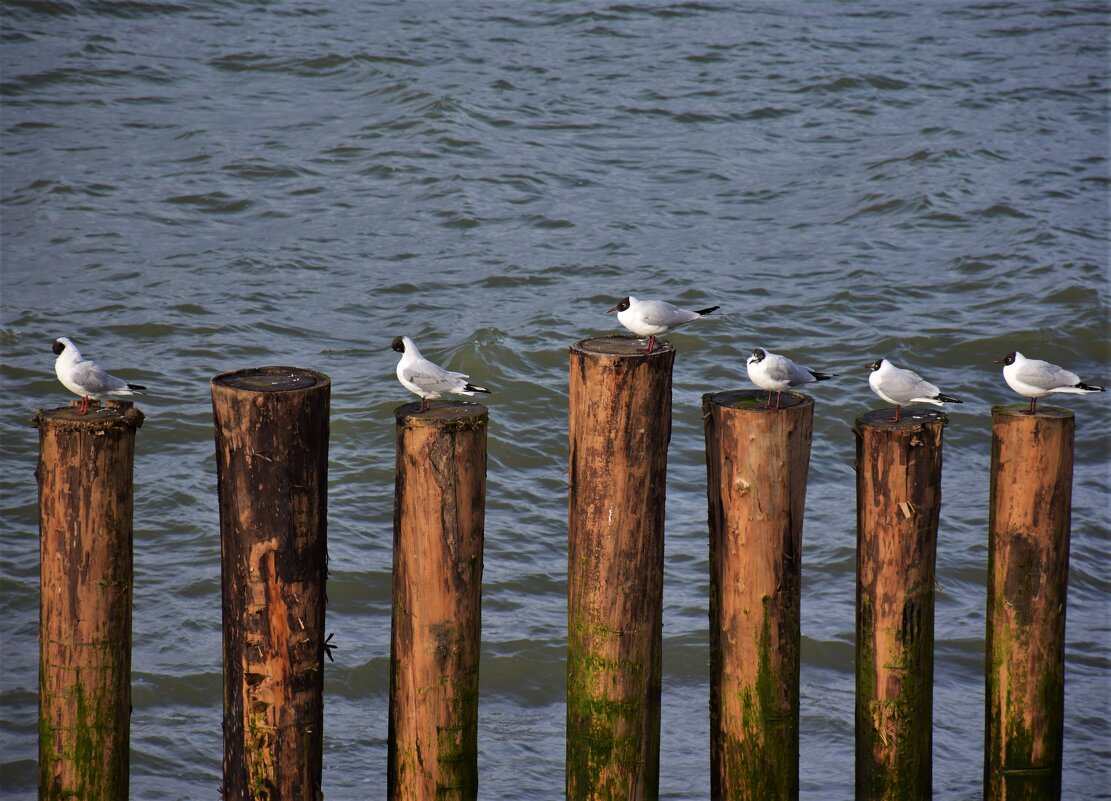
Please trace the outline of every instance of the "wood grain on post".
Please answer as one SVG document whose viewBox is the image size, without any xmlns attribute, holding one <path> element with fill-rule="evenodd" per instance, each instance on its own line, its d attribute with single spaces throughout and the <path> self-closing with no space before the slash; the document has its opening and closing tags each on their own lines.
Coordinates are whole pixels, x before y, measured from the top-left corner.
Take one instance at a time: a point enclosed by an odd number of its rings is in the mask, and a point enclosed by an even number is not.
<svg viewBox="0 0 1111 801">
<path fill-rule="evenodd" d="M 1060 800 L 1064 717 L 1064 643 L 1070 533 L 1074 424 L 1073 412 L 1048 406 L 1038 407 L 1036 416 L 1025 414 L 1025 404 L 994 407 L 990 489 L 984 784 L 984 801 Z"/>
<path fill-rule="evenodd" d="M 290 367 L 263 367 L 223 373 L 211 379 L 214 419 L 222 556 L 224 677 L 224 799 L 282 799 L 286 801 L 319 801 L 321 795 L 325 589 L 327 569 L 327 485 L 330 379 L 321 373 Z"/>
<path fill-rule="evenodd" d="M 856 795 L 857 800 L 915 801 L 932 796 L 932 715 L 935 561 L 941 489 L 942 431 L 949 419 L 943 413 L 931 411 L 904 414 L 898 423 L 889 422 L 889 408 L 859 415 L 854 426 L 857 448 L 857 494 Z"/>
<path fill-rule="evenodd" d="M 813 421 L 813 399 L 796 393 L 783 395 L 781 411 L 769 410 L 764 405 L 765 392 L 741 390 L 703 395 L 707 458 L 710 543 L 710 718 L 711 798 L 762 801 L 799 798 L 799 700 L 801 569 L 802 528 Z"/>
<path fill-rule="evenodd" d="M 405 404 L 396 410 L 396 475 L 394 516 L 393 595 L 388 750 L 387 797 L 393 801 L 460 801 L 478 798 L 477 742 L 479 661 L 481 646 L 481 588 L 483 559 L 488 413 L 484 405 L 454 401 L 417 414 L 418 403 Z"/>
<path fill-rule="evenodd" d="M 109 402 L 109 409 L 90 408 L 88 415 L 77 416 L 71 409 L 40 410 L 31 421 L 40 431 L 40 456 L 36 474 L 39 487 L 40 547 L 39 799 L 115 801 L 129 797 L 129 727 L 131 707 L 130 673 L 133 584 L 133 467 L 135 434 L 144 416 L 129 403 Z"/>
<path fill-rule="evenodd" d="M 636 338 L 604 337 L 576 342 L 570 349 L 570 405 L 567 716 L 566 796 L 570 799 L 650 799 L 658 797 L 659 764 L 664 521 L 667 448 L 671 430 L 671 373 L 676 351 L 664 342 L 649 356 L 642 353 Z"/>
</svg>

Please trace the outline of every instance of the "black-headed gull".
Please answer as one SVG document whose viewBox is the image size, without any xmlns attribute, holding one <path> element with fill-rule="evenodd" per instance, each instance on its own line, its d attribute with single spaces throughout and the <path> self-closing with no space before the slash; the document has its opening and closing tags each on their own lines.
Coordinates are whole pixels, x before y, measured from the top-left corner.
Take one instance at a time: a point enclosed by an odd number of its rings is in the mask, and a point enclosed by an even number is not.
<svg viewBox="0 0 1111 801">
<path fill-rule="evenodd" d="M 835 374 L 821 373 L 798 365 L 786 357 L 769 352 L 761 348 L 755 348 L 747 361 L 747 369 L 750 380 L 757 386 L 768 391 L 767 408 L 771 409 L 771 392 L 777 392 L 775 410 L 780 410 L 781 392 L 789 388 L 833 378 Z"/>
<path fill-rule="evenodd" d="M 1004 364 L 1003 374 L 1005 381 L 1016 393 L 1030 398 L 1030 406 L 1026 413 L 1035 414 L 1037 399 L 1052 393 L 1086 394 L 1104 391 L 1103 387 L 1082 383 L 1078 375 L 1056 365 L 1040 360 L 1026 358 L 1020 352 L 1014 351 L 994 363 Z"/>
<path fill-rule="evenodd" d="M 428 400 L 441 398 L 446 393 L 451 393 L 470 396 L 477 392 L 489 393 L 489 389 L 467 383 L 468 375 L 446 370 L 424 358 L 412 340 L 404 336 L 397 336 L 392 341 L 392 350 L 403 354 L 397 365 L 396 372 L 398 380 L 407 389 L 421 397 L 421 403 L 418 413 L 422 412 L 429 408 Z"/>
<path fill-rule="evenodd" d="M 924 402 L 939 405 L 946 403 L 964 403 L 960 399 L 942 394 L 936 386 L 928 382 L 912 371 L 895 367 L 890 361 L 882 358 L 866 366 L 873 371 L 869 377 L 870 387 L 880 398 L 896 406 L 895 416 L 889 420 L 896 423 L 900 418 L 901 404 Z"/>
<path fill-rule="evenodd" d="M 91 360 L 85 359 L 71 340 L 65 337 L 54 339 L 52 350 L 57 356 L 55 363 L 55 372 L 60 382 L 70 391 L 82 398 L 81 404 L 77 414 L 82 415 L 87 413 L 90 399 L 98 400 L 102 397 L 125 397 L 142 394 L 147 387 L 129 383 L 108 373 Z"/>
<path fill-rule="evenodd" d="M 618 312 L 618 320 L 625 327 L 637 335 L 647 337 L 645 353 L 652 353 L 656 342 L 656 336 L 665 334 L 680 326 L 701 318 L 720 308 L 716 306 L 694 311 L 679 308 L 668 302 L 651 300 L 641 301 L 629 295 L 609 309 L 606 313 Z"/>
</svg>

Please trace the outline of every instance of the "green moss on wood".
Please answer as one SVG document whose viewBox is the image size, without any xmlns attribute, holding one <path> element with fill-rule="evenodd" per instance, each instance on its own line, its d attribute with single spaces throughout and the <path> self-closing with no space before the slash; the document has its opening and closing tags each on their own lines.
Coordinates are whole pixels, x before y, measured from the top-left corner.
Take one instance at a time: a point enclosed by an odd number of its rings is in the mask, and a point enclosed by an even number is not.
<svg viewBox="0 0 1111 801">
<path fill-rule="evenodd" d="M 798 799 L 798 753 L 796 732 L 798 720 L 797 690 L 792 687 L 783 688 L 783 681 L 793 681 L 794 670 L 777 671 L 773 665 L 773 642 L 769 600 L 765 599 L 762 622 L 755 635 L 757 650 L 757 671 L 754 684 L 739 689 L 743 719 L 741 736 L 725 735 L 721 744 L 723 774 L 729 777 L 728 786 L 734 791 L 728 798 L 775 801 L 779 799 Z M 779 700 L 785 695 L 794 700 L 792 709 L 782 709 Z M 779 661 L 787 665 L 792 657 L 791 653 L 781 653 Z M 797 651 L 797 647 L 786 644 L 788 649 Z"/>
<path fill-rule="evenodd" d="M 730 400 L 728 406 L 732 408 L 746 409 L 766 408 L 766 397 L 759 398 L 753 397 L 739 397 Z"/>
<path fill-rule="evenodd" d="M 51 667 L 55 672 L 64 669 L 72 674 L 65 691 L 73 725 L 59 728 L 51 721 L 52 711 L 60 707 L 57 696 L 50 694 L 40 681 L 41 709 L 39 724 L 40 766 L 40 801 L 60 799 L 79 799 L 90 801 L 115 801 L 128 798 L 128 749 L 127 726 L 120 737 L 119 715 L 129 708 L 129 699 L 119 697 L 115 672 L 110 665 L 104 669 L 92 671 L 73 666 Z M 73 783 L 65 786 L 56 779 L 59 763 L 72 764 Z M 44 667 L 40 655 L 40 674 Z"/>
<path fill-rule="evenodd" d="M 629 798 L 642 750 L 640 726 L 648 711 L 648 693 L 644 664 L 631 660 L 612 660 L 587 651 L 581 643 L 572 641 L 568 656 L 567 725 L 567 771 L 569 786 L 590 789 L 596 798 Z M 622 686 L 625 696 L 616 697 L 594 688 Z M 613 766 L 623 766 L 623 770 L 608 770 Z"/>
<path fill-rule="evenodd" d="M 857 755 L 857 798 L 890 801 L 918 801 L 931 786 L 932 711 L 921 697 L 931 698 L 933 631 L 922 619 L 902 628 L 888 627 L 884 631 L 895 645 L 894 653 L 888 654 L 884 668 L 900 672 L 900 693 L 892 698 L 879 699 L 875 681 L 878 674 L 874 644 L 875 622 L 870 598 L 862 593 L 859 599 L 857 661 L 856 747 Z M 906 612 L 926 618 L 926 605 L 932 608 L 932 592 L 920 598 L 903 597 L 904 619 Z"/>
</svg>

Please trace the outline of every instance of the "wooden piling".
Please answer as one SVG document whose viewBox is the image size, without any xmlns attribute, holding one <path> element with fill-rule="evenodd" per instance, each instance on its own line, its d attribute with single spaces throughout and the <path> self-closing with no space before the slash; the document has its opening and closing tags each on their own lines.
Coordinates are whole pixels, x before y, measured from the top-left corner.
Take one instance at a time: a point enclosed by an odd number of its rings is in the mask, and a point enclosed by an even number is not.
<svg viewBox="0 0 1111 801">
<path fill-rule="evenodd" d="M 131 707 L 130 675 L 133 581 L 132 531 L 134 441 L 144 416 L 129 403 L 108 402 L 109 409 L 91 407 L 87 415 L 76 415 L 71 408 L 38 411 L 31 423 L 40 430 L 40 457 L 36 472 L 39 488 L 40 533 L 39 799 L 48 800 L 118 801 L 129 798 L 129 727 Z"/>
<path fill-rule="evenodd" d="M 671 429 L 671 373 L 676 351 L 664 342 L 649 356 L 635 338 L 604 337 L 579 341 L 570 347 L 568 645 L 566 797 L 573 799 L 652 799 L 658 797 L 659 763 L 664 519 L 667 450 Z"/>
<path fill-rule="evenodd" d="M 738 390 L 703 395 L 707 461 L 710 545 L 710 724 L 711 798 L 774 801 L 799 797 L 799 699 L 801 571 L 802 524 L 813 426 L 813 399 L 797 393 L 786 393 L 779 411 L 766 409 L 764 391 Z"/>
<path fill-rule="evenodd" d="M 321 373 L 290 367 L 262 367 L 223 373 L 211 380 L 221 534 L 224 668 L 224 800 L 320 801 L 321 794 L 325 588 L 327 569 L 326 533 L 330 379 Z"/>
<path fill-rule="evenodd" d="M 918 801 L 932 796 L 932 709 L 935 561 L 941 489 L 942 431 L 949 419 L 943 413 L 932 411 L 906 413 L 898 423 L 889 422 L 889 408 L 860 415 L 854 425 L 857 447 L 857 499 L 856 788 L 857 801 Z"/>
<path fill-rule="evenodd" d="M 388 746 L 387 797 L 393 801 L 430 801 L 476 799 L 478 794 L 477 729 L 488 412 L 484 405 L 454 401 L 417 414 L 417 402 L 396 408 L 396 475 L 394 517 L 393 598 Z"/>
<path fill-rule="evenodd" d="M 988 608 L 987 615 L 984 801 L 1060 800 L 1062 789 L 1061 779 L 1064 718 L 1064 640 L 1070 533 L 1074 419 L 1072 411 L 1046 406 L 1038 407 L 1036 416 L 1025 414 L 1025 404 L 994 407 L 990 487 Z"/>
</svg>

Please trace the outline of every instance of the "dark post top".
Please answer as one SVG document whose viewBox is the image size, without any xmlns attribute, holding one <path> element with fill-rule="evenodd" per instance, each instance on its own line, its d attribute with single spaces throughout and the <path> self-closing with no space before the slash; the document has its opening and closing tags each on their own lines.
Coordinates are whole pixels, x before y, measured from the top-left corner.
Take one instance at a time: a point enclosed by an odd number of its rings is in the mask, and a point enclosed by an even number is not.
<svg viewBox="0 0 1111 801">
<path fill-rule="evenodd" d="M 488 421 L 489 413 L 487 407 L 479 403 L 459 401 L 448 401 L 444 402 L 432 401 L 434 405 L 425 411 L 418 413 L 420 406 L 418 402 L 405 403 L 394 410 L 397 424 L 410 427 L 465 428 L 482 428 Z"/>
<path fill-rule="evenodd" d="M 997 405 L 992 407 L 993 418 L 997 416 L 1006 417 L 1030 417 L 1034 418 L 1063 419 L 1073 418 L 1074 414 L 1071 410 L 1059 407 L 1045 406 L 1037 407 L 1034 415 L 1027 414 L 1028 405 L 1023 403 L 1017 404 Z"/>
<path fill-rule="evenodd" d="M 221 373 L 212 378 L 211 383 L 223 387 L 250 392 L 265 392 L 270 393 L 299 391 L 330 384 L 330 378 L 322 373 L 295 367 L 279 366 L 251 368 Z"/>
<path fill-rule="evenodd" d="M 703 394 L 703 403 L 709 403 L 747 411 L 774 413 L 775 409 L 765 407 L 768 395 L 767 390 L 755 389 L 740 389 Z M 800 406 L 813 405 L 814 401 L 811 397 L 797 392 L 783 391 L 780 406 L 781 410 Z"/>
<path fill-rule="evenodd" d="M 648 358 L 673 350 L 671 344 L 658 339 L 652 354 L 645 354 L 643 341 L 631 336 L 612 335 L 608 336 L 584 339 L 572 344 L 570 350 L 593 355 L 627 357 L 638 356 Z"/>
<path fill-rule="evenodd" d="M 136 431 L 142 424 L 146 416 L 129 402 L 109 400 L 106 408 L 95 407 L 91 405 L 85 415 L 78 415 L 74 410 L 80 402 L 75 400 L 69 407 L 62 407 L 48 410 L 40 409 L 30 421 L 31 425 L 41 430 L 46 428 L 71 430 L 100 431 L 116 428 L 129 428 Z"/>
<path fill-rule="evenodd" d="M 889 419 L 895 414 L 893 407 L 873 410 L 860 415 L 855 420 L 853 428 L 856 432 L 865 427 L 902 431 L 908 431 L 927 425 L 939 423 L 943 428 L 949 424 L 949 417 L 943 412 L 931 410 L 908 410 L 904 405 L 901 415 L 901 419 L 897 422 L 893 422 Z"/>
</svg>

